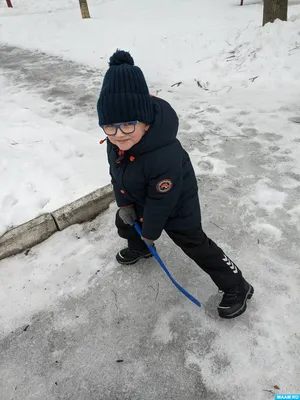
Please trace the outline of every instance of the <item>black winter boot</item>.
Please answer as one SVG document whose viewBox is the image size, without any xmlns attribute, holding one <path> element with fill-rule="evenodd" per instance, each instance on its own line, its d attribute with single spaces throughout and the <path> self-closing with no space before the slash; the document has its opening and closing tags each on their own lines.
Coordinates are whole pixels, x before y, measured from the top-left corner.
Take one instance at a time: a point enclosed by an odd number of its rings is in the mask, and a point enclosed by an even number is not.
<svg viewBox="0 0 300 400">
<path fill-rule="evenodd" d="M 254 292 L 254 289 L 244 278 L 241 283 L 237 286 L 236 286 L 231 289 L 227 290 L 224 294 L 221 302 L 218 307 L 218 312 L 220 317 L 228 319 L 236 317 L 244 313 L 247 307 L 247 300 L 251 298 Z"/>
<path fill-rule="evenodd" d="M 125 248 L 117 253 L 116 258 L 116 259 L 120 264 L 125 265 L 130 265 L 134 264 L 141 259 L 144 259 L 152 257 L 152 254 L 148 248 L 144 250 L 133 250 L 129 248 Z"/>
</svg>

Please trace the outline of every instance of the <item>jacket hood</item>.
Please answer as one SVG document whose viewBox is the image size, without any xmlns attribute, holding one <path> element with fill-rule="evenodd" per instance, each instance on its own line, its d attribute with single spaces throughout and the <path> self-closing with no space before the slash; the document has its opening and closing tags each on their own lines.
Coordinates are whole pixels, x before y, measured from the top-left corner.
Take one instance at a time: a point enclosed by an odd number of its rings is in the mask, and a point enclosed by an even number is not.
<svg viewBox="0 0 300 400">
<path fill-rule="evenodd" d="M 178 117 L 176 113 L 169 103 L 162 99 L 156 97 L 152 97 L 153 104 L 154 110 L 154 121 L 150 128 L 139 142 L 128 151 L 131 154 L 135 156 L 141 154 L 146 153 L 165 146 L 173 142 L 176 138 L 178 132 L 178 128 L 179 124 Z"/>
</svg>

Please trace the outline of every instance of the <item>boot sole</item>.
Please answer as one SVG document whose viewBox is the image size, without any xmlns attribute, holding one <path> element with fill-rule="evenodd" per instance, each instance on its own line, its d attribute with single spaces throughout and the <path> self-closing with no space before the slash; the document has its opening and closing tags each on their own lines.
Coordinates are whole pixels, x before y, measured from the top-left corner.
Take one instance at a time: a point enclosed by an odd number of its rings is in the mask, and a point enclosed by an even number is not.
<svg viewBox="0 0 300 400">
<path fill-rule="evenodd" d="M 239 316 L 245 312 L 247 308 L 247 300 L 250 300 L 252 297 L 254 293 L 254 288 L 249 283 L 249 289 L 246 296 L 243 304 L 241 308 L 238 310 L 231 314 L 225 315 L 220 315 L 220 313 L 219 312 L 219 316 L 224 319 L 231 319 Z"/>
<path fill-rule="evenodd" d="M 135 264 L 142 259 L 147 259 L 152 257 L 153 255 L 151 254 L 147 254 L 149 255 L 142 255 L 136 259 L 132 261 L 129 262 L 123 261 L 117 258 L 117 262 L 121 265 L 133 265 Z"/>
</svg>

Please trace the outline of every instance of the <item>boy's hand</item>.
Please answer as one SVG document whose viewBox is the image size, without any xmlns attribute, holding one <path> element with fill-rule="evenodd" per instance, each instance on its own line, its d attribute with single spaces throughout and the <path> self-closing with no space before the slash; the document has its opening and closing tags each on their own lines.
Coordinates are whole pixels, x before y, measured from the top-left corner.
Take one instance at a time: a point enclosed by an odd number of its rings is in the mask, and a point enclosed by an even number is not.
<svg viewBox="0 0 300 400">
<path fill-rule="evenodd" d="M 119 215 L 123 222 L 128 225 L 133 225 L 133 221 L 131 220 L 137 220 L 137 217 L 136 212 L 134 206 L 128 206 L 126 207 L 121 207 L 119 210 Z"/>
<path fill-rule="evenodd" d="M 154 240 L 144 238 L 143 236 L 142 239 L 145 243 L 147 246 L 153 247 L 154 241 Z"/>
</svg>

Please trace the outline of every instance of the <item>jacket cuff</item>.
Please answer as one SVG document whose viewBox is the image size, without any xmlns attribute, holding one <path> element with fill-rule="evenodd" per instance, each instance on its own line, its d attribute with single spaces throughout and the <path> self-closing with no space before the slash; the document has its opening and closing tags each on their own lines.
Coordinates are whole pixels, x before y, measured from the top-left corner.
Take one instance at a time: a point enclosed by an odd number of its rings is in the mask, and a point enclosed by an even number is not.
<svg viewBox="0 0 300 400">
<path fill-rule="evenodd" d="M 162 229 L 144 229 L 144 227 L 143 226 L 142 232 L 142 236 L 147 239 L 155 241 L 160 237 L 162 233 Z"/>
</svg>

